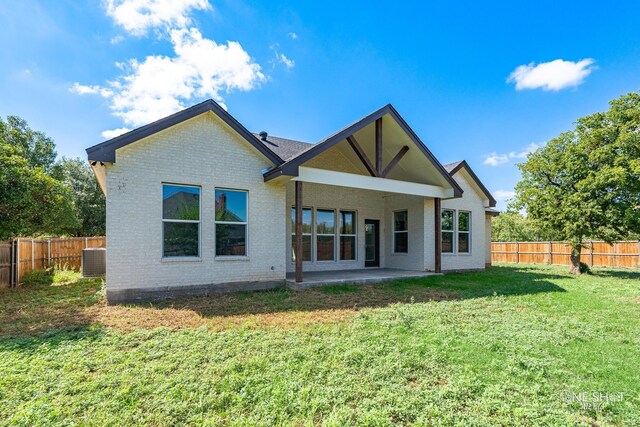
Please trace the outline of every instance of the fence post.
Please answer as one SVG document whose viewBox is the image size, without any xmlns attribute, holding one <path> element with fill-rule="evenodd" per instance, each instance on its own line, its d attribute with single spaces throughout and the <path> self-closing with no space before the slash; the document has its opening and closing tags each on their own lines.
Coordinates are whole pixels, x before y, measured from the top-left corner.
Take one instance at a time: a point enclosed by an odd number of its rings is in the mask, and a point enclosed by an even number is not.
<svg viewBox="0 0 640 427">
<path fill-rule="evenodd" d="M 552 263 L 552 258 L 553 254 L 552 249 L 552 241 L 549 241 L 548 244 L 548 259 L 547 264 L 551 265 Z"/>
<path fill-rule="evenodd" d="M 593 245 L 594 243 L 592 240 L 590 243 L 590 267 L 593 267 L 594 263 L 594 249 Z"/>
<path fill-rule="evenodd" d="M 51 239 L 48 239 L 47 245 L 48 249 L 47 258 L 47 268 L 50 268 L 51 264 Z"/>
<path fill-rule="evenodd" d="M 16 287 L 19 283 L 20 279 L 20 266 L 21 262 L 20 255 L 20 238 L 16 239 L 17 243 L 16 256 L 16 262 L 17 266 L 16 271 L 16 281 L 15 279 Z"/>
<path fill-rule="evenodd" d="M 519 250 L 519 242 L 516 242 L 516 263 L 519 263 L 520 262 L 519 255 L 520 251 Z"/>
<path fill-rule="evenodd" d="M 88 248 L 88 237 L 85 237 L 85 249 Z"/>
</svg>

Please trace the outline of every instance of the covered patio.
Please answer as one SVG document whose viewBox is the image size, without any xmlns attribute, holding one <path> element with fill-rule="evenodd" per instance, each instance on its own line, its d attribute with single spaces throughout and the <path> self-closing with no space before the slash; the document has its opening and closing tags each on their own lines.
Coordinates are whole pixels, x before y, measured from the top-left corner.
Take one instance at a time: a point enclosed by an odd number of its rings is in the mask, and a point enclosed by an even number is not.
<svg viewBox="0 0 640 427">
<path fill-rule="evenodd" d="M 418 278 L 436 275 L 441 275 L 441 273 L 395 269 L 391 268 L 371 268 L 369 269 L 340 270 L 305 272 L 303 280 L 300 282 L 295 281 L 295 273 L 288 273 L 286 280 L 287 287 L 296 290 L 300 290 L 315 286 L 349 284 L 368 284 L 399 279 Z"/>
</svg>

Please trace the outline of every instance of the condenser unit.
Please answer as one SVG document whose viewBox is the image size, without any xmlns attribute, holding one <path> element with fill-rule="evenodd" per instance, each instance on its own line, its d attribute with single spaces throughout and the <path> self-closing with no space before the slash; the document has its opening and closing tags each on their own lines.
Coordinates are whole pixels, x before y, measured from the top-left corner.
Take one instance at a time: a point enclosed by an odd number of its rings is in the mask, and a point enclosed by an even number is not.
<svg viewBox="0 0 640 427">
<path fill-rule="evenodd" d="M 82 277 L 97 277 L 104 276 L 106 272 L 106 248 L 87 248 L 82 251 Z"/>
</svg>

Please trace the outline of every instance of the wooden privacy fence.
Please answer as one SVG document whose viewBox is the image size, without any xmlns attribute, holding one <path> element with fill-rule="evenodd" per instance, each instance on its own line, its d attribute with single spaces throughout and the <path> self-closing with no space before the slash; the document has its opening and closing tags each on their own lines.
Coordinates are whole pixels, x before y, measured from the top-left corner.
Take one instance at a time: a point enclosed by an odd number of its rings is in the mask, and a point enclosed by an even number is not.
<svg viewBox="0 0 640 427">
<path fill-rule="evenodd" d="M 82 256 L 82 249 L 89 248 L 105 247 L 107 241 L 103 235 L 99 237 L 57 238 L 45 239 L 39 239 L 17 238 L 7 241 L 0 242 L 0 287 L 12 287 L 19 283 L 26 273 L 34 270 L 45 269 L 52 266 L 77 270 L 81 270 Z"/>
<path fill-rule="evenodd" d="M 491 262 L 542 264 L 551 264 L 570 265 L 571 246 L 565 242 L 491 242 Z M 620 241 L 610 244 L 600 241 L 585 241 L 581 253 L 581 261 L 590 266 L 601 267 L 640 268 L 640 241 Z"/>
</svg>

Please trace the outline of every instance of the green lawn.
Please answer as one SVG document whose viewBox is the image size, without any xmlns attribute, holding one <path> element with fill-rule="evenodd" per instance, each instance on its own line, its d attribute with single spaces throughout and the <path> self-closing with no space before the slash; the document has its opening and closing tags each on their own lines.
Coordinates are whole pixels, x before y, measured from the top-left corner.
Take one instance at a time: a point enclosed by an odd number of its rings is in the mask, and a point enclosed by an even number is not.
<svg viewBox="0 0 640 427">
<path fill-rule="evenodd" d="M 14 290 L 0 290 L 0 425 L 371 425 L 489 425 L 640 425 L 640 273 L 596 269 L 593 276 L 569 277 L 565 267 L 500 265 L 484 273 L 455 274 L 369 286 L 345 286 L 294 292 L 284 290 L 181 300 L 160 304 L 120 307 L 105 306 L 101 281 L 43 281 Z M 619 399 L 590 410 L 568 395 L 606 391 Z"/>
</svg>

